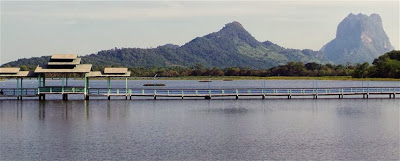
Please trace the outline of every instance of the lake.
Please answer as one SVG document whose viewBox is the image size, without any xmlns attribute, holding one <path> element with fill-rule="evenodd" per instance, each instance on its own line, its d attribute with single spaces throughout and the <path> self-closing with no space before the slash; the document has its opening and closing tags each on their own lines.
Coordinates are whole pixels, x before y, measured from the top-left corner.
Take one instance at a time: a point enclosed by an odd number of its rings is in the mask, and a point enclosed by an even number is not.
<svg viewBox="0 0 400 161">
<path fill-rule="evenodd" d="M 205 100 L 201 99 L 187 99 L 153 100 L 149 99 L 113 100 L 98 99 L 83 101 L 81 96 L 69 101 L 62 101 L 60 96 L 53 96 L 45 101 L 34 99 L 27 99 L 23 101 L 0 99 L 0 160 L 195 160 L 361 160 L 398 160 L 400 148 L 399 117 L 400 100 L 376 97 L 369 99 L 362 99 L 358 96 L 341 99 L 332 98 L 312 99 L 292 99 L 268 98 L 264 100 L 257 98 L 252 98 L 235 100 L 234 98 Z M 400 82 L 322 81 L 241 81 L 200 83 L 196 81 L 167 81 L 157 80 L 157 83 L 165 83 L 167 88 L 242 88 L 281 87 L 316 87 L 369 86 L 387 86 L 400 87 Z M 146 83 L 154 81 L 129 81 L 130 88 L 141 88 Z M 0 83 L 2 87 L 13 87 L 15 81 L 9 80 Z M 27 86 L 37 86 L 37 80 L 23 80 Z M 114 80 L 112 86 L 124 88 L 125 82 Z M 92 86 L 105 86 L 105 81 L 93 81 Z M 59 80 L 48 80 L 46 84 L 58 85 Z M 75 86 L 84 81 L 71 80 Z"/>
</svg>

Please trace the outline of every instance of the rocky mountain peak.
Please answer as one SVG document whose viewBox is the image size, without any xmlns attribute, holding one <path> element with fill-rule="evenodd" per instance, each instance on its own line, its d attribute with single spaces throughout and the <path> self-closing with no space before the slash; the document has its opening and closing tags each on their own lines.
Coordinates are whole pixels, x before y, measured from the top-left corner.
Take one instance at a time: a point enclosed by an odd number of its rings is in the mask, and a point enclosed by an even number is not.
<svg viewBox="0 0 400 161">
<path fill-rule="evenodd" d="M 377 14 L 371 14 L 370 16 L 360 13 L 356 15 L 351 12 L 345 19 L 341 21 L 337 28 L 336 38 L 327 44 L 321 49 L 325 54 L 328 59 L 336 63 L 343 64 L 347 62 L 355 63 L 368 62 L 372 62 L 374 58 L 375 58 L 389 51 L 394 49 L 391 44 L 388 37 L 385 32 L 383 28 L 382 21 L 381 17 Z"/>
</svg>

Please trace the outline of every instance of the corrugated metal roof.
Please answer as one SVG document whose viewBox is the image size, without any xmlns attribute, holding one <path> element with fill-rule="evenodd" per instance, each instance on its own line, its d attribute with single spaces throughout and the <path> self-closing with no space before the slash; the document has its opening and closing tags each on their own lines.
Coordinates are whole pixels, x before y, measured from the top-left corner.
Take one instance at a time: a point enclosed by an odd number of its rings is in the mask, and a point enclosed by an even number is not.
<svg viewBox="0 0 400 161">
<path fill-rule="evenodd" d="M 55 54 L 51 56 L 51 59 L 76 59 L 77 58 L 77 54 Z"/>
<path fill-rule="evenodd" d="M 76 65 L 76 67 L 72 69 L 58 69 L 44 68 L 39 66 L 35 69 L 35 73 L 89 73 L 91 71 L 92 65 L 93 64 L 79 64 L 81 65 Z"/>
<path fill-rule="evenodd" d="M 127 73 L 128 69 L 126 68 L 105 68 L 104 70 L 104 74 L 120 74 Z"/>
<path fill-rule="evenodd" d="M 9 67 L 5 68 L 0 68 L 0 74 L 15 74 L 19 72 L 20 70 L 20 68 L 16 68 Z"/>
</svg>

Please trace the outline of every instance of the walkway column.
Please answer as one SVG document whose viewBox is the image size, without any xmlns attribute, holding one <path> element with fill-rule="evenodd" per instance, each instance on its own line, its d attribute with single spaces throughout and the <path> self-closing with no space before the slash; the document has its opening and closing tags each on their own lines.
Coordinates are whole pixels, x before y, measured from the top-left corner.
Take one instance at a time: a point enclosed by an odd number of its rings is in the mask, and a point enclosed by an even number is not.
<svg viewBox="0 0 400 161">
<path fill-rule="evenodd" d="M 107 82 L 108 94 L 110 94 L 111 83 L 110 82 L 110 77 L 106 77 L 108 78 Z"/>
<path fill-rule="evenodd" d="M 41 87 L 42 83 L 41 85 L 41 74 L 39 74 L 38 77 L 38 87 Z"/>
<path fill-rule="evenodd" d="M 21 92 L 20 90 L 21 94 L 20 92 L 21 95 L 20 98 L 22 101 L 23 89 L 23 79 L 21 76 L 20 81 L 20 86 Z"/>
<path fill-rule="evenodd" d="M 128 92 L 128 78 L 126 76 L 125 83 L 126 91 L 125 92 L 126 98 L 127 100 Z"/>
<path fill-rule="evenodd" d="M 46 79 L 45 74 L 43 76 L 42 87 L 45 87 L 45 83 Z"/>
</svg>

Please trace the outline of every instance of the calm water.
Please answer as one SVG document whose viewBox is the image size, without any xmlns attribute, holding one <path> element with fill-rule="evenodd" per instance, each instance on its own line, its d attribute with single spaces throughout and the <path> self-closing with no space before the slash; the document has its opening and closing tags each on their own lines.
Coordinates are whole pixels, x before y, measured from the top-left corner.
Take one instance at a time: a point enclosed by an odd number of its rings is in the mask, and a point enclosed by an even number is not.
<svg viewBox="0 0 400 161">
<path fill-rule="evenodd" d="M 106 100 L 92 100 L 88 101 L 78 100 L 62 101 L 57 98 L 45 101 L 29 100 L 20 101 L 12 100 L 0 100 L 0 160 L 155 160 L 263 160 L 267 159 L 322 160 L 400 160 L 400 149 L 399 118 L 400 99 L 350 99 L 279 99 L 199 100 Z M 216 82 L 202 84 L 195 81 L 167 81 L 167 86 L 192 88 L 193 85 L 218 88 Z M 312 86 L 315 81 L 275 81 L 266 84 L 278 86 Z M 347 84 L 361 84 L 366 82 L 342 81 L 320 81 L 317 85 L 343 86 Z M 262 87 L 262 81 L 233 81 L 231 86 L 255 86 Z M 399 82 L 369 82 L 375 85 L 398 86 Z M 129 86 L 139 86 L 146 81 L 139 82 L 131 81 Z M 4 86 L 11 86 L 13 81 L 6 81 Z M 113 84 L 124 86 L 122 82 Z"/>
</svg>

